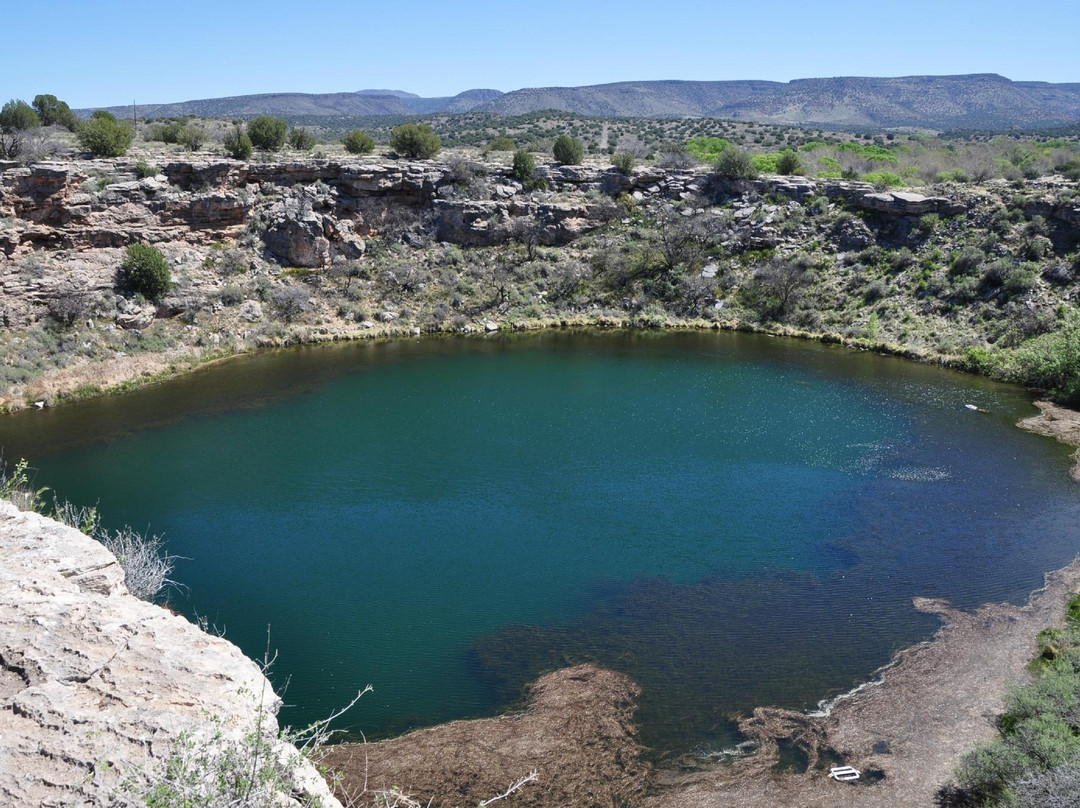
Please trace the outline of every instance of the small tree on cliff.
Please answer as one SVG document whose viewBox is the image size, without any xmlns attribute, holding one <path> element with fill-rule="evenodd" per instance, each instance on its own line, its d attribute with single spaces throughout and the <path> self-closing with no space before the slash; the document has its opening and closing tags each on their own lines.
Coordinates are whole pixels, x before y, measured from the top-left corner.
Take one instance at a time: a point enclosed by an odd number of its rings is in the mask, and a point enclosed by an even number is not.
<svg viewBox="0 0 1080 808">
<path fill-rule="evenodd" d="M 158 248 L 145 244 L 134 244 L 127 247 L 125 258 L 117 273 L 116 282 L 116 290 L 123 294 L 138 294 L 153 302 L 159 302 L 167 292 L 171 284 L 171 276 L 168 262 Z"/>
<path fill-rule="evenodd" d="M 579 165 L 582 161 L 584 152 L 582 142 L 567 135 L 563 134 L 558 136 L 553 145 L 553 154 L 557 162 L 564 165 Z"/>
<path fill-rule="evenodd" d="M 40 117 L 42 125 L 48 126 L 55 125 L 60 125 L 72 132 L 77 130 L 79 120 L 67 103 L 50 94 L 38 94 L 33 100 L 32 105 Z"/>
<path fill-rule="evenodd" d="M 361 130 L 357 129 L 348 133 L 343 140 L 344 147 L 347 152 L 351 154 L 367 154 L 372 152 L 375 146 L 375 140 Z"/>
<path fill-rule="evenodd" d="M 41 126 L 41 121 L 37 112 L 28 104 L 20 99 L 11 99 L 0 108 L 0 129 L 23 131 Z"/>
<path fill-rule="evenodd" d="M 90 119 L 80 125 L 77 135 L 82 147 L 97 157 L 116 157 L 123 156 L 131 145 L 135 132 L 129 122 L 120 123 L 110 112 L 100 110 L 93 113 Z"/>
<path fill-rule="evenodd" d="M 247 133 L 254 147 L 260 149 L 268 151 L 278 151 L 284 146 L 288 132 L 288 122 L 284 119 L 267 116 L 260 116 L 250 121 L 247 126 Z"/>
<path fill-rule="evenodd" d="M 437 155 L 441 148 L 441 143 L 430 126 L 417 124 L 405 124 L 394 129 L 391 134 L 389 142 L 390 148 L 399 155 L 411 158 L 431 159 Z"/>
<path fill-rule="evenodd" d="M 730 147 L 723 150 L 714 165 L 713 176 L 722 180 L 751 180 L 758 178 L 758 173 L 751 156 L 747 153 L 735 147 Z"/>
<path fill-rule="evenodd" d="M 234 159 L 241 160 L 246 160 L 251 157 L 253 150 L 253 144 L 249 136 L 238 126 L 232 131 L 226 134 L 224 138 L 223 145 L 227 154 Z"/>
<path fill-rule="evenodd" d="M 523 149 L 515 152 L 513 158 L 512 174 L 514 178 L 524 183 L 531 181 L 534 177 L 536 172 L 535 160 L 533 156 L 529 151 Z"/>
<path fill-rule="evenodd" d="M 785 149 L 780 155 L 777 161 L 777 173 L 784 175 L 792 175 L 801 174 L 803 167 L 799 154 L 792 149 Z"/>
</svg>

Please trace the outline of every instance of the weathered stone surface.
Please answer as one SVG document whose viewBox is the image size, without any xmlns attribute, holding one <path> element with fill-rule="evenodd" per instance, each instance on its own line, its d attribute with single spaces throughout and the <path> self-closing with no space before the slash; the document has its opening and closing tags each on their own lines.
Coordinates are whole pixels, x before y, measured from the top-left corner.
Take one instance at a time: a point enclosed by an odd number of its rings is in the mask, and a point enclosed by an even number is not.
<svg viewBox="0 0 1080 808">
<path fill-rule="evenodd" d="M 955 212 L 953 203 L 942 197 L 927 197 L 920 194 L 905 192 L 894 191 L 868 193 L 858 197 L 855 201 L 862 209 L 897 215 L 920 215 L 933 212 L 950 214 Z"/>
<path fill-rule="evenodd" d="M 868 226 L 858 218 L 845 218 L 838 222 L 832 231 L 832 236 L 835 241 L 837 248 L 841 251 L 863 250 L 875 243 L 875 236 Z"/>
<path fill-rule="evenodd" d="M 1069 203 L 1060 205 L 1052 209 L 1052 215 L 1059 220 L 1068 224 L 1075 228 L 1080 228 L 1080 202 L 1074 201 Z"/>
<path fill-rule="evenodd" d="M 205 733 L 212 729 L 207 719 L 214 716 L 225 733 L 238 738 L 251 729 L 260 703 L 274 713 L 280 703 L 258 666 L 225 639 L 207 635 L 182 617 L 129 595 L 116 559 L 101 545 L 73 529 L 0 501 L 0 772 L 0 806 L 108 806 L 129 804 L 118 786 L 126 778 L 160 765 L 180 732 Z M 305 771 L 307 787 L 330 799 L 324 783 L 309 769 Z"/>
</svg>

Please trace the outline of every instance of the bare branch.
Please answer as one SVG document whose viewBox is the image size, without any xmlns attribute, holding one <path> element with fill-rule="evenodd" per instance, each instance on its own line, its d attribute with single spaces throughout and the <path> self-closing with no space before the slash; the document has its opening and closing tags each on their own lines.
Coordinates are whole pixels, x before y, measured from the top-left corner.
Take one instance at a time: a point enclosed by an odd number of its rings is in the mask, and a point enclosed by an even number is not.
<svg viewBox="0 0 1080 808">
<path fill-rule="evenodd" d="M 522 788 L 526 784 L 534 781 L 538 779 L 538 772 L 534 769 L 531 773 L 510 786 L 505 792 L 497 796 L 479 803 L 480 808 L 485 808 L 490 805 L 513 794 Z"/>
</svg>

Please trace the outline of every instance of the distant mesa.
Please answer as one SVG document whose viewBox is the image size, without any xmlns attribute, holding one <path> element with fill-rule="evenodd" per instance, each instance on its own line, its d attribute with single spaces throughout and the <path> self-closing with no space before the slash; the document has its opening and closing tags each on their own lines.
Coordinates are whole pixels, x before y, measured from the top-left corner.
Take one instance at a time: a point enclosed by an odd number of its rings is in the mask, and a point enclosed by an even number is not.
<svg viewBox="0 0 1080 808">
<path fill-rule="evenodd" d="M 356 94 L 361 95 L 384 96 L 390 96 L 405 99 L 416 99 L 421 97 L 419 95 L 399 90 L 379 89 L 366 89 L 357 91 Z"/>
<path fill-rule="evenodd" d="M 289 118 L 331 116 L 404 116 L 478 112 L 510 116 L 548 110 L 598 117 L 636 117 L 653 118 L 712 117 L 777 124 L 810 125 L 834 128 L 1008 129 L 1066 126 L 1080 121 L 1080 83 L 1017 82 L 996 74 L 939 76 L 805 78 L 786 82 L 751 80 L 727 81 L 697 81 L 675 80 L 626 82 L 587 86 L 526 88 L 506 93 L 491 89 L 470 89 L 453 96 L 429 98 L 399 90 L 374 89 L 330 94 L 278 93 L 139 106 L 142 117 L 197 115 L 216 117 L 251 117 L 265 113 Z M 118 114 L 128 114 L 130 105 L 108 108 Z"/>
</svg>

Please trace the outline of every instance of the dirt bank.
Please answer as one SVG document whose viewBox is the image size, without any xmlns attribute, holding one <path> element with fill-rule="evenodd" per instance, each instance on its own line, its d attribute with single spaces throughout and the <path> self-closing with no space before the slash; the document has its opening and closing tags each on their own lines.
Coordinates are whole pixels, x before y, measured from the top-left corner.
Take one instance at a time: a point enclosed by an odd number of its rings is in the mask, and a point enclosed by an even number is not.
<svg viewBox="0 0 1080 808">
<path fill-rule="evenodd" d="M 1040 414 L 1020 421 L 1018 426 L 1029 431 L 1048 436 L 1068 445 L 1080 447 L 1080 412 L 1063 407 L 1047 401 L 1037 401 L 1034 405 L 1040 409 Z M 1070 474 L 1074 481 L 1080 482 L 1080 448 L 1074 455 L 1076 462 Z"/>
<path fill-rule="evenodd" d="M 835 704 L 827 716 L 815 716 L 763 708 L 743 722 L 743 730 L 761 744 L 758 753 L 715 770 L 683 776 L 658 773 L 642 806 L 782 806 L 829 807 L 932 806 L 934 792 L 945 782 L 962 755 L 978 740 L 993 737 L 995 718 L 1011 685 L 1027 678 L 1026 664 L 1036 655 L 1036 635 L 1041 629 L 1064 621 L 1064 603 L 1080 582 L 1080 560 L 1047 576 L 1045 587 L 1033 594 L 1026 607 L 990 603 L 971 613 L 953 610 L 943 601 L 915 598 L 916 609 L 940 614 L 946 622 L 932 641 L 901 652 L 877 680 Z M 800 742 L 812 764 L 806 773 L 773 771 L 779 757 L 776 738 L 793 738 Z M 828 767 L 842 762 L 883 778 L 874 783 L 840 784 L 827 778 Z M 820 754 L 820 769 L 812 765 Z"/>
</svg>

